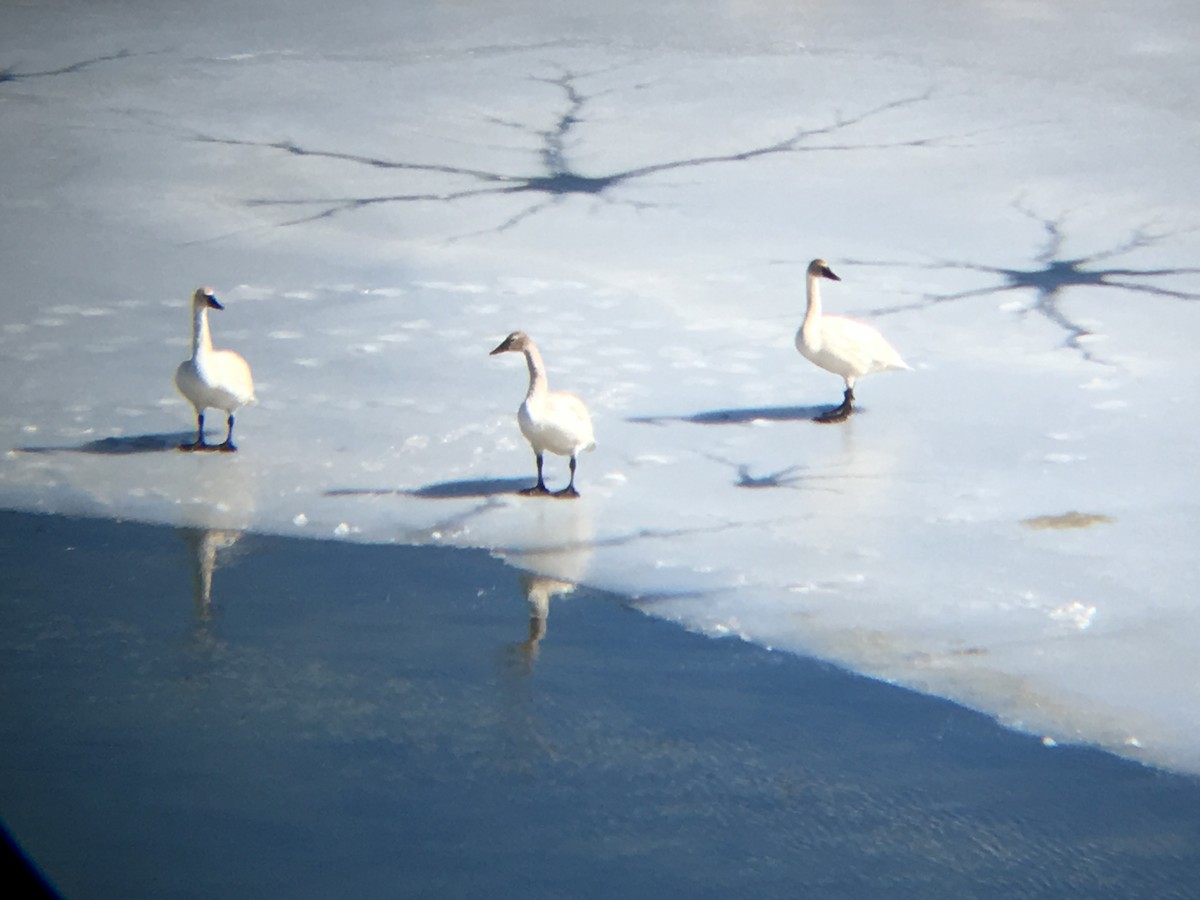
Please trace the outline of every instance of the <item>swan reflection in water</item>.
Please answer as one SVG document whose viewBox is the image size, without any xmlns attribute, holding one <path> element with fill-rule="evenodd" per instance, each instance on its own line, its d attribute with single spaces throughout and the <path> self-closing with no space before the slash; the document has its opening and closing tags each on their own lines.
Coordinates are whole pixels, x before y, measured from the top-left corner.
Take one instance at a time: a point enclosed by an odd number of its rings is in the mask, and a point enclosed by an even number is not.
<svg viewBox="0 0 1200 900">
<path fill-rule="evenodd" d="M 213 613 L 213 575 L 218 566 L 229 563 L 230 550 L 241 539 L 246 527 L 253 519 L 256 507 L 257 486 L 251 469 L 239 464 L 237 460 L 206 458 L 209 454 L 199 454 L 183 467 L 186 478 L 180 486 L 181 495 L 189 498 L 183 505 L 178 533 L 190 551 L 196 614 L 198 622 L 209 622 Z"/>
<path fill-rule="evenodd" d="M 524 572 L 519 578 L 520 588 L 528 603 L 530 616 L 528 639 L 517 645 L 518 657 L 530 670 L 538 656 L 541 642 L 547 632 L 550 601 L 555 598 L 572 593 L 576 587 L 576 583 L 547 576 Z"/>
<path fill-rule="evenodd" d="M 212 619 L 213 575 L 217 567 L 218 551 L 224 551 L 234 546 L 242 536 L 242 530 L 195 527 L 180 528 L 181 536 L 192 552 L 192 570 L 195 608 L 198 619 L 203 623 Z"/>
<path fill-rule="evenodd" d="M 586 499 L 581 502 L 566 504 L 540 504 L 513 537 L 519 548 L 505 550 L 500 553 L 508 564 L 522 570 L 518 580 L 520 589 L 526 600 L 530 616 L 528 638 L 512 648 L 523 672 L 528 675 L 539 655 L 541 642 L 547 635 L 550 602 L 571 594 L 586 574 L 593 553 L 594 527 Z"/>
</svg>

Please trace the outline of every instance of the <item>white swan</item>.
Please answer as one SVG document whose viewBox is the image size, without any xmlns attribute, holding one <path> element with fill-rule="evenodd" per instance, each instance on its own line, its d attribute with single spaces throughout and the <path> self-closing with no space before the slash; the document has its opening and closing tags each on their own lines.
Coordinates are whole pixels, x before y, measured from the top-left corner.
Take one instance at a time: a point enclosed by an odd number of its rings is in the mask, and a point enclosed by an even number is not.
<svg viewBox="0 0 1200 900">
<path fill-rule="evenodd" d="M 208 319 L 208 308 L 220 310 L 224 308 L 209 288 L 195 290 L 192 300 L 192 356 L 178 366 L 175 375 L 175 383 L 179 391 L 194 407 L 197 417 L 197 441 L 179 446 L 181 450 L 214 450 L 232 452 L 237 449 L 232 441 L 235 411 L 256 400 L 250 367 L 240 355 L 233 351 L 213 349 Z M 204 437 L 204 412 L 206 408 L 222 409 L 228 414 L 226 440 L 218 445 L 207 444 Z"/>
<path fill-rule="evenodd" d="M 814 259 L 807 268 L 807 311 L 802 324 L 796 335 L 795 344 L 801 355 L 818 366 L 842 377 L 846 385 L 842 404 L 815 418 L 820 422 L 836 422 L 844 420 L 851 414 L 854 397 L 853 388 L 858 378 L 875 372 L 910 369 L 895 349 L 875 328 L 861 321 L 841 316 L 822 314 L 819 279 L 841 280 L 823 259 Z"/>
<path fill-rule="evenodd" d="M 587 407 L 579 397 L 570 393 L 550 390 L 543 360 L 534 342 L 523 332 L 517 331 L 509 335 L 490 355 L 506 352 L 524 352 L 529 374 L 529 385 L 526 397 L 518 412 L 519 428 L 534 450 L 537 464 L 537 485 L 520 492 L 526 494 L 549 494 L 543 479 L 543 454 L 547 451 L 570 458 L 570 482 L 566 488 L 555 493 L 561 497 L 577 497 L 578 493 L 574 486 L 578 452 L 595 448 L 594 430 Z"/>
</svg>

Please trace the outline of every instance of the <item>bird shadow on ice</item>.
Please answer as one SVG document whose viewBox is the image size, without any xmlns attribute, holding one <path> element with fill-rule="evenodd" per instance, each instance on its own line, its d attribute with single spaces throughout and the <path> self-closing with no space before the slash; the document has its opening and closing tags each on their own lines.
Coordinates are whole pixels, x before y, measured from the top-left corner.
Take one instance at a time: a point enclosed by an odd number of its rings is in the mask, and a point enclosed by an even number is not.
<svg viewBox="0 0 1200 900">
<path fill-rule="evenodd" d="M 112 437 L 90 441 L 80 445 L 70 446 L 30 446 L 14 448 L 19 452 L 35 454 L 64 452 L 103 455 L 126 455 L 170 451 L 178 450 L 180 446 L 194 438 L 194 432 L 176 432 Z"/>
<path fill-rule="evenodd" d="M 634 423 L 659 425 L 678 422 L 707 425 L 725 425 L 748 424 L 758 421 L 813 421 L 830 410 L 831 405 L 818 406 L 736 408 L 708 410 L 686 415 L 672 415 L 632 417 L 626 420 Z"/>
<path fill-rule="evenodd" d="M 403 496 L 433 499 L 450 499 L 493 496 L 515 493 L 530 486 L 530 478 L 502 478 L 500 479 L 473 479 L 432 483 L 418 488 L 356 488 L 332 489 L 325 491 L 325 496 Z"/>
</svg>

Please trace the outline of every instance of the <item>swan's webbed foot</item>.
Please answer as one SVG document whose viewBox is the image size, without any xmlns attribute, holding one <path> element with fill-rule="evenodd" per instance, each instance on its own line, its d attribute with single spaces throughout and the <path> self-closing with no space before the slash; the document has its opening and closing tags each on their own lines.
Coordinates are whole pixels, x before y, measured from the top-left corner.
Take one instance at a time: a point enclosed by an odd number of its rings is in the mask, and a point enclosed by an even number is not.
<svg viewBox="0 0 1200 900">
<path fill-rule="evenodd" d="M 574 485 L 574 481 L 577 468 L 577 459 L 575 455 L 571 455 L 569 463 L 570 478 L 568 485 L 564 488 L 554 493 L 555 497 L 561 499 L 574 499 L 580 496 Z"/>
<path fill-rule="evenodd" d="M 847 388 L 844 393 L 844 398 L 842 403 L 837 407 L 819 415 L 814 418 L 814 422 L 825 423 L 835 423 L 844 421 L 851 415 L 854 396 L 852 389 Z"/>
<path fill-rule="evenodd" d="M 230 453 L 238 451 L 232 440 L 232 435 L 235 420 L 234 415 L 230 413 L 227 420 L 227 433 L 225 441 L 214 449 L 223 452 Z"/>
<path fill-rule="evenodd" d="M 848 405 L 843 404 L 838 407 L 816 416 L 813 421 L 824 424 L 843 422 L 850 417 L 852 410 Z"/>
<path fill-rule="evenodd" d="M 543 466 L 544 458 L 542 452 L 535 452 L 537 471 L 537 483 L 532 487 L 518 491 L 517 494 L 525 496 L 539 496 L 548 495 L 550 492 L 545 485 L 543 473 Z"/>
<path fill-rule="evenodd" d="M 197 437 L 195 441 L 179 445 L 179 450 L 191 452 L 194 451 L 210 451 L 215 449 L 213 445 L 206 443 L 204 435 L 205 431 L 204 426 L 204 415 L 202 411 L 197 413 Z"/>
</svg>

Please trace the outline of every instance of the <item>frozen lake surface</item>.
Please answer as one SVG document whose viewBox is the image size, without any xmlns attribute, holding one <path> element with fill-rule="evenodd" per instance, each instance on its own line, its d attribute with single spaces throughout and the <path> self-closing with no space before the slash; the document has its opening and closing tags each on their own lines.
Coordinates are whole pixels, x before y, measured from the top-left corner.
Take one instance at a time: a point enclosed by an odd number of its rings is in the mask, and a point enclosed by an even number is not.
<svg viewBox="0 0 1200 900">
<path fill-rule="evenodd" d="M 734 3 L 700 16 L 687 4 L 568 9 L 529 1 L 501 20 L 474 3 L 426 8 L 362 3 L 351 15 L 265 3 L 6 8 L 0 15 L 0 257 L 6 281 L 0 296 L 0 504 L 9 508 L 361 542 L 485 548 L 535 576 L 632 595 L 642 610 L 700 632 L 808 655 L 966 704 L 1054 742 L 1090 742 L 1144 762 L 1200 773 L 1200 614 L 1194 601 L 1200 269 L 1196 249 L 1199 18 L 1187 4 L 1113 2 L 1082 19 L 1055 3 L 988 4 L 951 13 L 936 5 Z M 539 341 L 554 387 L 574 390 L 590 403 L 600 447 L 580 459 L 578 503 L 515 497 L 533 478 L 533 458 L 514 421 L 526 380 L 519 361 L 486 353 L 518 327 Z M 210 284 L 228 307 L 212 316 L 216 345 L 237 348 L 254 366 L 260 403 L 239 415 L 237 457 L 174 453 L 194 423 L 170 376 L 189 350 L 189 296 Z M 841 381 L 801 360 L 791 343 L 803 313 L 803 271 L 819 255 L 844 279 L 825 288 L 827 309 L 871 319 L 916 369 L 863 380 L 859 414 L 840 426 L 810 420 L 841 397 Z M 566 482 L 564 460 L 547 461 L 551 486 Z"/>
</svg>

